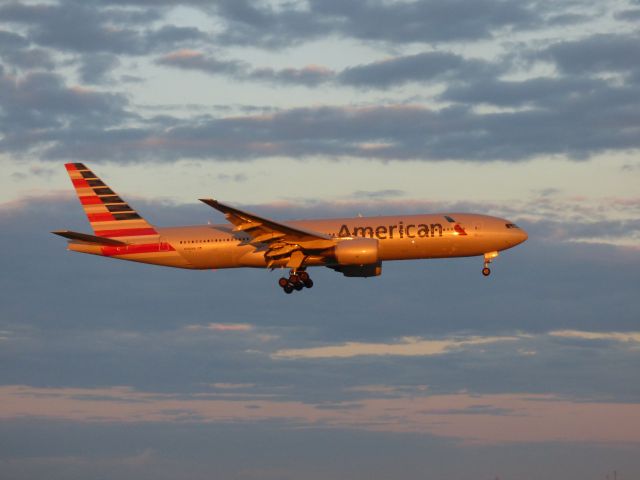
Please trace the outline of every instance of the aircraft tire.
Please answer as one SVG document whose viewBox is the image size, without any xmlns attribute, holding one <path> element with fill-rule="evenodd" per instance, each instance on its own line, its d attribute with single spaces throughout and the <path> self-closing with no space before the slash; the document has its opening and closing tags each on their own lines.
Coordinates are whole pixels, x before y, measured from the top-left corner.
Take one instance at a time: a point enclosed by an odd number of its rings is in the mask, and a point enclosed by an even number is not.
<svg viewBox="0 0 640 480">
<path fill-rule="evenodd" d="M 304 286 L 307 288 L 312 288 L 314 284 L 312 280 L 309 278 L 305 281 L 304 282 Z"/>
<path fill-rule="evenodd" d="M 304 283 L 305 283 L 310 279 L 309 274 L 305 271 L 300 271 L 298 275 L 300 280 Z"/>
<path fill-rule="evenodd" d="M 289 284 L 288 284 L 284 286 L 283 289 L 286 294 L 291 294 L 293 291 L 293 286 Z"/>
<path fill-rule="evenodd" d="M 488 267 L 484 267 L 482 270 L 482 273 L 485 277 L 490 275 L 491 271 Z"/>
</svg>

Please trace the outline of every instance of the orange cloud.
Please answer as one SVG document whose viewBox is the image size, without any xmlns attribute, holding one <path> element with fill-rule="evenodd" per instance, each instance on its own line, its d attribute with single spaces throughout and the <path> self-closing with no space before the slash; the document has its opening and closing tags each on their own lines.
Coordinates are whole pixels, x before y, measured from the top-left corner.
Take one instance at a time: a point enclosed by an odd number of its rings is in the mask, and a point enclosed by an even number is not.
<svg viewBox="0 0 640 480">
<path fill-rule="evenodd" d="M 13 385 L 0 387 L 0 419 L 13 419 L 23 417 L 40 417 L 85 422 L 153 422 L 192 421 L 201 423 L 228 422 L 247 422 L 277 419 L 315 427 L 359 429 L 373 431 L 420 433 L 455 438 L 468 443 L 490 444 L 552 441 L 610 443 L 640 443 L 640 404 L 624 403 L 574 401 L 552 395 L 530 394 L 507 394 L 475 395 L 464 393 L 445 395 L 429 395 L 425 389 L 395 398 L 378 398 L 372 391 L 372 397 L 353 403 L 334 403 L 331 408 L 301 402 L 256 396 L 240 400 L 223 398 L 207 393 L 196 393 L 191 395 L 142 392 L 126 387 L 96 388 L 37 388 Z"/>
<path fill-rule="evenodd" d="M 567 338 L 574 338 L 588 340 L 609 340 L 627 343 L 640 343 L 640 332 L 595 332 L 571 330 L 563 330 L 561 331 L 553 331 L 548 334 L 552 336 Z"/>
<path fill-rule="evenodd" d="M 203 55 L 201 52 L 193 50 L 185 49 L 172 52 L 162 57 L 165 59 L 172 60 L 183 59 L 187 59 L 197 57 L 202 57 Z"/>
<path fill-rule="evenodd" d="M 244 332 L 252 330 L 253 326 L 249 324 L 241 324 L 219 323 L 210 323 L 207 325 L 190 325 L 185 328 L 188 330 L 202 330 L 223 331 Z"/>
<path fill-rule="evenodd" d="M 273 358 L 344 358 L 367 355 L 420 356 L 426 356 L 439 355 L 471 345 L 480 345 L 508 341 L 515 341 L 521 338 L 520 337 L 470 337 L 461 339 L 428 340 L 417 337 L 406 337 L 397 343 L 371 343 L 349 342 L 344 344 L 302 349 L 293 349 L 279 350 L 272 355 Z"/>
</svg>

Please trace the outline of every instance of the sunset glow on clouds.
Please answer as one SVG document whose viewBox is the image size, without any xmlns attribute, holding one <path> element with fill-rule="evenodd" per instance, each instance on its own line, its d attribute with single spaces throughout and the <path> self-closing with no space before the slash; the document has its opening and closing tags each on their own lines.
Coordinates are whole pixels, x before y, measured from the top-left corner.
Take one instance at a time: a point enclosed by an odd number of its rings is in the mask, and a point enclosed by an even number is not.
<svg viewBox="0 0 640 480">
<path fill-rule="evenodd" d="M 3 404 L 0 420 L 31 417 L 60 420 L 98 422 L 224 422 L 228 421 L 249 422 L 279 419 L 300 426 L 312 426 L 322 428 L 349 428 L 398 433 L 421 433 L 454 438 L 460 441 L 485 444 L 497 443 L 558 441 L 562 442 L 625 443 L 640 443 L 640 406 L 633 404 L 575 402 L 551 395 L 528 394 L 520 395 L 472 395 L 465 393 L 450 395 L 419 395 L 394 398 L 371 398 L 358 400 L 355 404 L 337 403 L 328 408 L 323 404 L 316 405 L 280 400 L 264 400 L 253 398 L 242 401 L 217 398 L 216 394 L 193 394 L 189 396 L 135 391 L 130 388 L 119 387 L 95 389 L 53 389 L 18 386 L 0 386 L 0 398 Z"/>
<path fill-rule="evenodd" d="M 474 337 L 462 339 L 428 340 L 410 337 L 403 338 L 401 342 L 396 343 L 378 344 L 349 342 L 343 345 L 318 347 L 305 349 L 291 349 L 278 351 L 274 354 L 274 358 L 343 358 L 364 355 L 383 355 L 416 356 L 440 355 L 452 350 L 469 346 L 490 344 L 495 342 L 514 341 L 518 339 L 517 337 Z"/>
<path fill-rule="evenodd" d="M 623 480 L 639 477 L 640 265 L 640 45 L 638 0 L 561 2 L 518 0 L 313 0 L 119 1 L 36 0 L 0 2 L 0 241 L 3 253 L 0 283 L 0 478 L 59 479 L 108 477 L 120 480 L 227 479 L 241 480 L 414 479 L 432 478 L 601 479 L 616 469 Z M 227 221 L 196 199 L 211 196 L 276 220 L 437 212 L 476 212 L 512 219 L 530 233 L 526 244 L 501 254 L 485 280 L 480 258 L 385 263 L 381 277 L 351 280 L 321 267 L 312 272 L 315 288 L 285 298 L 275 285 L 283 272 L 253 269 L 190 272 L 74 255 L 50 231 L 64 229 L 89 230 L 62 163 L 85 162 L 154 225 L 194 225 Z"/>
<path fill-rule="evenodd" d="M 640 348 L 640 332 L 587 332 L 566 330 L 568 331 L 558 331 L 550 332 L 550 335 L 560 337 L 593 340 L 609 340 L 627 343 L 636 343 Z"/>
<path fill-rule="evenodd" d="M 186 327 L 187 330 L 191 330 L 195 331 L 200 330 L 209 330 L 223 332 L 246 332 L 252 330 L 253 326 L 248 324 L 231 324 L 211 323 L 207 325 L 190 325 Z"/>
<path fill-rule="evenodd" d="M 344 358 L 360 356 L 429 356 L 450 353 L 469 347 L 505 342 L 515 342 L 532 338 L 533 335 L 521 335 L 502 337 L 475 337 L 434 340 L 430 340 L 414 337 L 403 338 L 400 342 L 388 343 L 367 343 L 349 342 L 345 344 L 299 349 L 279 350 L 273 354 L 273 358 Z M 640 332 L 600 332 L 564 331 L 553 331 L 548 333 L 551 337 L 570 338 L 588 340 L 608 340 L 632 344 L 630 348 L 640 348 Z"/>
</svg>

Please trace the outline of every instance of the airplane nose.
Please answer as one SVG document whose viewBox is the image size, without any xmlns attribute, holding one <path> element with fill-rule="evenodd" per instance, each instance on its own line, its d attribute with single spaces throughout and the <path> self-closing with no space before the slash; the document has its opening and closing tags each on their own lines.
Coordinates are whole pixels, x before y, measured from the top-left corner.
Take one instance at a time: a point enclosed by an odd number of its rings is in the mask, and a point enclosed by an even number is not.
<svg viewBox="0 0 640 480">
<path fill-rule="evenodd" d="M 528 239 L 528 236 L 527 232 L 521 229 L 519 233 L 520 234 L 519 243 L 522 243 Z"/>
</svg>

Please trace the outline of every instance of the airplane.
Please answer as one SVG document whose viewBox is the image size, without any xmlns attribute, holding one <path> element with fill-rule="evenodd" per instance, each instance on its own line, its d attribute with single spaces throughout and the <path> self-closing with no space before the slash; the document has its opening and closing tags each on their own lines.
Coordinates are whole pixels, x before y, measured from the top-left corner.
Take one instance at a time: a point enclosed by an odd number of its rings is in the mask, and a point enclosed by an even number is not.
<svg viewBox="0 0 640 480">
<path fill-rule="evenodd" d="M 68 250 L 124 260 L 187 269 L 218 269 L 248 267 L 275 269 L 289 269 L 289 275 L 279 278 L 278 284 L 286 294 L 314 286 L 306 268 L 321 266 L 327 267 L 348 277 L 371 277 L 380 275 L 383 261 L 482 256 L 484 260 L 482 273 L 485 277 L 491 274 L 489 265 L 501 252 L 527 240 L 527 233 L 512 222 L 501 218 L 480 214 L 452 213 L 302 220 L 282 222 L 266 218 L 209 198 L 199 200 L 224 214 L 229 223 L 170 227 L 158 227 L 150 224 L 87 167 L 81 163 L 66 163 L 66 168 L 93 231 L 89 234 L 64 230 L 51 232 L 68 239 Z"/>
</svg>

